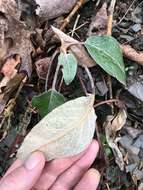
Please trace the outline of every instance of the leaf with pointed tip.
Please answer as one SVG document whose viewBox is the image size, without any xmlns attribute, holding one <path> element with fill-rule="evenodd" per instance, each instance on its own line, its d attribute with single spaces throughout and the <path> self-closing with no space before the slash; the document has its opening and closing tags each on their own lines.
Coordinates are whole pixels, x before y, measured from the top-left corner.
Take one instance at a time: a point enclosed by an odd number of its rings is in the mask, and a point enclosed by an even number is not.
<svg viewBox="0 0 143 190">
<path fill-rule="evenodd" d="M 89 37 L 85 42 L 85 46 L 91 56 L 99 66 L 100 66 L 109 74 L 114 77 L 123 84 L 125 85 L 126 84 L 126 80 L 125 67 L 124 65 L 122 52 L 116 39 L 110 36 L 91 36 L 93 37 Z"/>
<path fill-rule="evenodd" d="M 76 75 L 77 69 L 77 62 L 78 64 L 77 60 L 73 54 L 69 53 L 61 53 L 58 58 L 58 63 L 63 66 L 63 77 L 66 84 L 69 85 L 74 79 Z"/>
<path fill-rule="evenodd" d="M 34 96 L 32 100 L 32 104 L 34 108 L 35 106 L 39 111 L 40 115 L 43 117 L 53 110 L 55 108 L 59 106 L 64 103 L 65 103 L 65 99 L 63 95 L 59 93 L 55 90 L 50 89 L 48 92 L 45 92 L 41 94 L 38 96 Z"/>
<path fill-rule="evenodd" d="M 36 150 L 42 151 L 46 157 L 47 160 L 50 160 L 58 158 L 72 156 L 77 154 L 83 151 L 88 147 L 91 142 L 94 135 L 95 128 L 96 122 L 96 115 L 93 107 L 94 101 L 94 95 L 90 95 L 86 97 L 85 96 L 69 101 L 55 109 L 43 118 L 30 132 L 26 137 L 22 145 L 18 151 L 17 157 L 21 159 L 24 159 L 32 152 Z"/>
</svg>

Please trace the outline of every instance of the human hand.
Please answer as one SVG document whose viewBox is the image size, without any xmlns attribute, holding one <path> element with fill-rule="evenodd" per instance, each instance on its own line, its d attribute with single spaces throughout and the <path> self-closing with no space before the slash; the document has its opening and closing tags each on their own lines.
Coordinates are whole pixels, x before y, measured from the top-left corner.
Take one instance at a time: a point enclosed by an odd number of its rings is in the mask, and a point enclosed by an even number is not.
<svg viewBox="0 0 143 190">
<path fill-rule="evenodd" d="M 28 159 L 23 164 L 20 160 L 16 160 L 12 166 L 9 169 L 5 175 L 0 182 L 0 190 L 68 190 L 72 189 L 77 190 L 94 190 L 97 188 L 100 178 L 100 174 L 94 169 L 89 169 L 96 157 L 99 147 L 97 142 L 94 139 L 93 141 L 86 151 L 76 156 L 54 160 L 49 162 L 45 162 L 44 155 L 40 152 L 37 151 L 30 155 Z"/>
</svg>

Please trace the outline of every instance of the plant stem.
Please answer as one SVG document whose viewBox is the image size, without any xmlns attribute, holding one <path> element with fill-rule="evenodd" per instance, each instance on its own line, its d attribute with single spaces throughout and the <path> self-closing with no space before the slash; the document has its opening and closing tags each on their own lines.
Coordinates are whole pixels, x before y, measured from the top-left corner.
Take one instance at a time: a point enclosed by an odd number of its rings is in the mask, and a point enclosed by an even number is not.
<svg viewBox="0 0 143 190">
<path fill-rule="evenodd" d="M 56 83 L 58 75 L 59 70 L 60 68 L 60 64 L 57 63 L 57 65 L 54 77 L 52 85 L 52 90 L 55 90 L 56 88 Z"/>
<path fill-rule="evenodd" d="M 75 23 L 72 31 L 71 37 L 75 36 L 74 35 L 74 33 L 76 29 L 80 16 L 78 13 L 76 20 L 75 19 Z"/>
<path fill-rule="evenodd" d="M 116 2 L 116 0 L 112 0 L 110 5 L 109 12 L 108 20 L 108 24 L 107 27 L 108 25 L 107 30 L 107 35 L 112 35 L 112 30 L 113 16 L 114 10 Z"/>
<path fill-rule="evenodd" d="M 109 10 L 108 22 L 107 29 L 107 35 L 111 36 L 112 35 L 112 31 L 113 17 L 114 10 L 116 2 L 116 0 L 111 0 L 111 2 Z M 108 84 L 110 95 L 110 99 L 114 98 L 113 97 L 112 87 L 112 83 L 111 76 L 108 76 Z M 114 108 L 112 105 L 112 115 L 114 112 Z"/>
<path fill-rule="evenodd" d="M 79 0 L 76 4 L 75 6 L 69 15 L 65 18 L 61 27 L 60 26 L 60 30 L 64 30 L 64 29 L 70 21 L 71 19 L 80 8 L 83 4 L 85 1 L 86 0 Z"/>
<path fill-rule="evenodd" d="M 90 71 L 89 70 L 87 66 L 84 66 L 86 72 L 90 80 L 92 91 L 92 92 L 95 96 L 95 87 L 94 83 L 93 78 Z"/>
<path fill-rule="evenodd" d="M 48 69 L 45 83 L 45 91 L 48 91 L 48 81 L 51 69 L 52 63 L 59 51 L 60 50 L 56 50 L 52 56 L 50 60 L 49 67 L 49 69 Z"/>
<path fill-rule="evenodd" d="M 121 101 L 118 99 L 111 99 L 109 100 L 103 101 L 98 103 L 94 105 L 94 108 L 96 108 L 100 106 L 105 104 L 109 104 L 119 102 Z"/>
</svg>

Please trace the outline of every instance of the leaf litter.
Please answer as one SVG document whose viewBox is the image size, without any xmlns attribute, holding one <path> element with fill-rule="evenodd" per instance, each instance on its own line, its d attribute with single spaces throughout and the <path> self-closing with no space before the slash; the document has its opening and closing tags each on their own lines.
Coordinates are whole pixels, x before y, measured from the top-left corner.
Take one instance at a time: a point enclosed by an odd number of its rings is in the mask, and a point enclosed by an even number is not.
<svg viewBox="0 0 143 190">
<path fill-rule="evenodd" d="M 94 136 L 100 138 L 100 142 L 103 146 L 100 151 L 98 158 L 94 165 L 100 170 L 104 177 L 101 182 L 100 189 L 121 189 L 142 189 L 143 174 L 142 162 L 143 156 L 142 107 L 142 80 L 143 76 L 142 67 L 142 4 L 140 1 L 130 2 L 116 2 L 112 31 L 112 37 L 106 35 L 106 31 L 108 26 L 109 8 L 109 2 L 97 1 L 84 1 L 73 0 L 68 2 L 59 0 L 52 1 L 46 0 L 41 1 L 37 0 L 28 1 L 2 0 L 0 3 L 0 24 L 1 28 L 0 33 L 0 150 L 1 174 L 5 172 L 7 168 L 13 160 L 18 150 L 19 157 L 24 158 L 33 150 L 39 149 L 45 152 L 48 160 L 55 158 L 74 155 L 84 150 L 89 144 Z M 68 59 L 66 60 L 62 57 L 62 63 L 58 64 L 58 56 L 63 52 L 67 55 Z M 30 143 L 33 139 L 37 139 L 35 143 Z M 81 15 L 78 20 L 76 18 L 77 14 Z M 90 47 L 94 40 L 94 47 Z M 69 35 L 72 33 L 74 38 Z M 106 164 L 103 165 L 103 159 Z M 62 146 L 65 142 L 66 146 Z M 114 76 L 109 78 L 109 75 Z"/>
</svg>

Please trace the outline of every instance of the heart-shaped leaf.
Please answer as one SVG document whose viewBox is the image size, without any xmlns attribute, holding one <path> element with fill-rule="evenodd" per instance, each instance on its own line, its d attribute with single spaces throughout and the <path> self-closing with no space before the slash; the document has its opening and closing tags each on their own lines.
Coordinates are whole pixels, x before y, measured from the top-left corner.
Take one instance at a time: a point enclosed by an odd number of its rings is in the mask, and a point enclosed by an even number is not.
<svg viewBox="0 0 143 190">
<path fill-rule="evenodd" d="M 38 96 L 34 96 L 32 100 L 32 104 L 34 108 L 35 107 L 39 110 L 39 114 L 43 117 L 53 110 L 55 108 L 63 104 L 64 102 L 65 104 L 65 99 L 63 95 L 59 93 L 55 90 L 50 89 L 48 92 L 45 92 L 41 94 Z"/>
<path fill-rule="evenodd" d="M 89 37 L 85 42 L 85 45 L 89 53 L 94 60 L 99 65 L 109 74 L 114 77 L 119 81 L 125 85 L 126 84 L 126 80 L 125 67 L 124 65 L 122 52 L 117 41 L 117 40 L 110 36 L 91 36 L 93 37 Z"/>
<path fill-rule="evenodd" d="M 31 131 L 26 137 L 24 141 L 17 154 L 18 158 L 23 159 L 30 153 L 35 150 L 39 150 L 43 152 L 48 160 L 54 159 L 62 157 L 71 156 L 75 155 L 81 152 L 86 149 L 92 140 L 94 135 L 96 118 L 95 112 L 93 107 L 94 99 L 94 95 L 90 95 L 87 97 L 82 97 L 69 101 L 55 109 L 43 118 Z"/>
<path fill-rule="evenodd" d="M 58 58 L 58 63 L 63 66 L 63 77 L 66 84 L 69 85 L 74 79 L 76 75 L 77 69 L 77 64 L 78 64 L 77 60 L 73 54 L 69 53 L 61 53 Z"/>
</svg>

